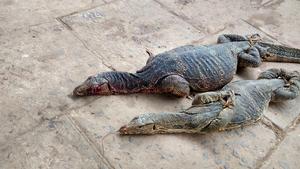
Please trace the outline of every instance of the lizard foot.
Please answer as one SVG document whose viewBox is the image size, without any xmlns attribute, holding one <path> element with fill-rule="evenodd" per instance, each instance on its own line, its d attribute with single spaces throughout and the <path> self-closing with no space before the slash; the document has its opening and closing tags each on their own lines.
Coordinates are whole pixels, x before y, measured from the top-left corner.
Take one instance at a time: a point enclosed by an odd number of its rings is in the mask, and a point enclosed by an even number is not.
<svg viewBox="0 0 300 169">
<path fill-rule="evenodd" d="M 257 34 L 248 35 L 246 36 L 251 45 L 253 45 L 257 42 L 262 40 L 260 39 L 262 39 L 260 35 L 256 33 Z"/>
<path fill-rule="evenodd" d="M 222 98 L 223 104 L 224 109 L 225 107 L 232 108 L 233 108 L 234 104 L 234 99 L 235 95 L 234 91 L 230 90 L 229 92 L 228 90 L 228 95 L 224 95 L 224 97 Z"/>
<path fill-rule="evenodd" d="M 188 98 L 186 99 L 193 100 L 193 97 L 189 95 L 185 97 Z"/>
</svg>

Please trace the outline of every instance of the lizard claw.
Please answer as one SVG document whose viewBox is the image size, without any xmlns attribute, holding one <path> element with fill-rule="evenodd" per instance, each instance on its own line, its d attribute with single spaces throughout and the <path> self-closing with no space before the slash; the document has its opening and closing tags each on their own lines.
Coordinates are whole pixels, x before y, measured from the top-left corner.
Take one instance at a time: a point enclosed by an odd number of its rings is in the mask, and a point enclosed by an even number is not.
<svg viewBox="0 0 300 169">
<path fill-rule="evenodd" d="M 261 37 L 257 32 L 256 34 L 248 35 L 246 35 L 247 38 L 251 45 L 254 45 L 256 42 L 261 40 L 262 38 Z"/>
<path fill-rule="evenodd" d="M 193 100 L 193 97 L 189 95 L 185 97 L 188 98 L 186 99 Z"/>
<path fill-rule="evenodd" d="M 228 94 L 229 95 L 227 95 L 224 97 L 223 98 L 224 103 L 223 105 L 224 109 L 225 107 L 232 108 L 234 105 L 234 97 L 235 95 L 234 91 L 230 90 Z"/>
<path fill-rule="evenodd" d="M 224 103 L 223 107 L 226 108 L 224 107 L 233 108 L 234 105 L 233 100 L 229 99 Z"/>
</svg>

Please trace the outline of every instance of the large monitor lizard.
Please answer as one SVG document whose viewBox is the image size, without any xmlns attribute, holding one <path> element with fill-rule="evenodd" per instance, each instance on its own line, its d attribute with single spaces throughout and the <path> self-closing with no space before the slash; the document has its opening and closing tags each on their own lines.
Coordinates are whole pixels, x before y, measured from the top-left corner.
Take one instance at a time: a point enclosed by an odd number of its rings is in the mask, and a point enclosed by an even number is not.
<svg viewBox="0 0 300 169">
<path fill-rule="evenodd" d="M 75 96 L 96 95 L 125 94 L 142 92 L 143 93 L 168 93 L 179 96 L 188 96 L 191 90 L 198 92 L 210 91 L 219 89 L 231 81 L 238 67 L 258 67 L 262 61 L 295 62 L 300 64 L 300 50 L 261 42 L 261 38 L 258 34 L 254 34 L 248 37 L 244 36 L 228 34 L 219 36 L 218 40 L 218 44 L 198 46 L 190 45 L 179 47 L 169 51 L 160 54 L 154 55 L 149 52 L 149 58 L 146 65 L 140 70 L 135 73 L 119 72 L 115 71 L 109 72 L 104 72 L 90 77 L 80 85 L 74 89 L 73 93 Z"/>
<path fill-rule="evenodd" d="M 168 133 L 205 133 L 209 131 L 220 131 L 239 127 L 251 124 L 260 119 L 268 107 L 270 101 L 277 102 L 296 98 L 300 92 L 300 72 L 287 72 L 281 69 L 270 69 L 260 74 L 258 80 L 243 80 L 231 82 L 218 91 L 202 93 L 195 96 L 191 107 L 181 112 L 175 113 L 153 113 L 143 114 L 136 117 L 127 125 L 124 126 L 119 129 L 120 134 L 145 134 Z"/>
</svg>

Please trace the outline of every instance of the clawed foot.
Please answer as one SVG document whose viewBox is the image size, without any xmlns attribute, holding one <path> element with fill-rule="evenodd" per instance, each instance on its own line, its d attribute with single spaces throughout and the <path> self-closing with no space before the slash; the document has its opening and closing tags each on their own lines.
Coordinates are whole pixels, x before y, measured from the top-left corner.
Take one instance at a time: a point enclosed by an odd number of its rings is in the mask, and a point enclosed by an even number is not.
<svg viewBox="0 0 300 169">
<path fill-rule="evenodd" d="M 257 41 L 261 41 L 261 39 L 262 39 L 260 35 L 256 33 L 257 34 L 248 35 L 246 36 L 251 45 L 254 45 Z"/>
<path fill-rule="evenodd" d="M 223 107 L 226 108 L 224 107 L 233 108 L 234 105 L 232 100 L 230 100 L 232 99 L 228 100 L 224 103 Z"/>
<path fill-rule="evenodd" d="M 191 100 L 195 99 L 191 96 L 190 95 L 186 96 L 187 99 Z"/>
<path fill-rule="evenodd" d="M 229 92 L 228 90 L 228 95 L 226 95 L 222 98 L 223 104 L 224 109 L 225 107 L 232 108 L 233 108 L 234 104 L 234 95 L 235 97 L 234 91 L 230 90 Z"/>
</svg>

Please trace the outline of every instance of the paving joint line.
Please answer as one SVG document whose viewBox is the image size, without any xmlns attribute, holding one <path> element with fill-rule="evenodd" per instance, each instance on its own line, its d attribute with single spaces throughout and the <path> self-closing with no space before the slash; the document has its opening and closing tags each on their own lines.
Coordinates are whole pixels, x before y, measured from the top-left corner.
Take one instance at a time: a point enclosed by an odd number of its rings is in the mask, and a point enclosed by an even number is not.
<svg viewBox="0 0 300 169">
<path fill-rule="evenodd" d="M 104 58 L 105 57 L 103 57 L 95 51 L 89 48 L 85 41 L 84 41 L 79 37 L 74 33 L 76 32 L 74 32 L 72 27 L 62 20 L 63 19 L 59 17 L 55 19 L 57 20 L 57 21 L 61 23 L 65 28 L 66 26 L 66 30 L 67 28 L 75 38 L 80 41 L 85 48 L 86 49 L 99 59 L 102 64 L 106 67 L 113 71 L 117 71 L 116 70 L 113 66 L 106 63 L 105 64 Z"/>
<path fill-rule="evenodd" d="M 274 146 L 270 148 L 266 155 L 262 158 L 258 160 L 258 164 L 256 165 L 255 169 L 260 169 L 264 164 L 264 162 L 268 160 L 271 156 L 278 148 L 288 134 L 290 132 L 295 130 L 298 125 L 300 125 L 300 116 L 297 117 L 289 126 L 284 129 L 279 128 L 278 126 L 273 123 L 270 119 L 264 116 L 264 117 L 262 121 L 262 125 L 263 124 L 272 130 L 276 133 L 276 131 L 274 131 L 274 127 L 276 128 L 275 130 L 280 131 L 281 135 L 281 136 L 276 135 L 277 139 L 277 141 Z M 271 123 L 271 127 L 270 125 Z"/>
<path fill-rule="evenodd" d="M 283 139 L 286 134 L 285 130 L 281 128 L 277 125 L 270 119 L 267 117 L 263 115 L 262 121 L 262 125 L 263 124 L 270 129 L 275 133 L 277 138 L 279 139 Z"/>
<path fill-rule="evenodd" d="M 274 123 L 268 118 L 265 116 L 262 117 L 261 123 L 274 132 L 276 137 L 275 144 L 275 145 L 270 148 L 267 152 L 265 156 L 260 159 L 258 159 L 256 165 L 255 164 L 255 169 L 260 169 L 264 164 L 278 148 L 281 143 L 282 143 L 285 138 L 287 134 L 286 132 Z"/>
<path fill-rule="evenodd" d="M 98 149 L 95 144 L 86 134 L 81 128 L 80 126 L 81 125 L 74 121 L 74 119 L 70 116 L 70 112 L 72 111 L 68 111 L 68 113 L 63 113 L 55 116 L 51 118 L 42 118 L 38 124 L 30 129 L 20 134 L 13 138 L 12 139 L 14 142 L 17 138 L 21 137 L 26 134 L 35 130 L 43 124 L 52 120 L 57 119 L 63 116 L 67 117 L 71 124 L 73 129 L 77 131 L 81 137 L 85 140 L 96 153 L 98 157 L 103 161 L 100 162 L 104 162 L 106 166 L 107 166 L 112 169 L 114 169 L 114 168 L 107 158 L 106 159 Z M 11 141 L 1 146 L 0 145 L 0 149 L 2 149 L 8 146 Z"/>
<path fill-rule="evenodd" d="M 5 147 L 11 143 L 11 141 L 14 141 L 19 138 L 29 133 L 34 131 L 35 130 L 39 127 L 43 125 L 45 123 L 55 119 L 59 118 L 65 114 L 60 114 L 58 115 L 57 115 L 53 117 L 49 118 L 41 117 L 41 118 L 38 123 L 39 124 L 37 124 L 29 129 L 25 131 L 19 133 L 15 136 L 11 138 L 6 142 L 9 142 L 1 146 L 0 147 L 1 148 Z"/>
<path fill-rule="evenodd" d="M 105 0 L 103 0 L 105 4 L 101 4 L 104 5 L 114 3 L 118 1 L 119 1 L 121 0 L 116 0 L 108 1 L 108 2 Z M 100 6 L 101 6 L 101 5 L 100 4 Z"/>
<path fill-rule="evenodd" d="M 168 12 L 170 13 L 184 22 L 191 26 L 195 29 L 200 32 L 201 31 L 203 31 L 199 27 L 194 25 L 193 23 L 188 21 L 183 17 L 175 12 L 171 9 L 166 6 L 159 1 L 158 0 L 154 0 L 154 2 L 156 2 L 158 4 L 164 9 Z M 213 36 L 227 29 L 227 26 L 224 26 L 223 28 L 211 33 L 206 33 L 204 30 L 204 36 L 198 39 L 191 42 L 191 44 L 196 44 L 202 41 L 208 37 L 209 37 Z"/>
<path fill-rule="evenodd" d="M 106 165 L 110 168 L 114 169 L 113 165 L 110 162 L 101 152 L 102 151 L 98 149 L 96 144 L 87 134 L 78 122 L 77 120 L 76 120 L 68 114 L 66 116 L 70 121 L 72 124 L 74 129 L 78 131 L 81 136 L 88 142 L 90 146 L 96 153 L 98 157 L 103 161 L 100 161 L 106 163 Z"/>
<path fill-rule="evenodd" d="M 73 31 L 73 28 L 65 22 L 63 20 L 61 17 L 59 17 L 55 19 L 62 24 L 62 25 L 68 29 L 68 30 Z"/>
<path fill-rule="evenodd" d="M 107 2 L 104 0 L 104 3 L 103 4 L 95 5 L 91 5 L 93 4 L 93 0 L 91 4 L 90 4 L 91 6 L 80 9 L 77 10 L 70 13 L 67 13 L 67 14 L 56 17 L 57 18 L 61 18 L 70 16 L 76 14 L 86 11 L 102 6 L 107 5 L 118 1 L 120 0 L 113 0 L 109 2 Z"/>
<path fill-rule="evenodd" d="M 194 29 L 199 30 L 199 28 L 193 24 L 192 24 L 186 20 L 180 15 L 179 15 L 175 12 L 169 8 L 164 5 L 164 4 L 157 0 L 152 0 L 158 4 L 164 9 L 168 12 L 177 17 L 181 20 L 185 22 L 186 23 L 187 23 L 193 27 Z"/>
<path fill-rule="evenodd" d="M 53 116 L 49 118 L 47 117 L 41 117 L 41 118 L 38 123 L 34 126 L 24 131 L 19 133 L 15 136 L 14 136 L 7 140 L 8 143 L 0 146 L 0 147 L 4 147 L 8 145 L 10 141 L 13 141 L 33 131 L 37 128 L 39 127 L 44 123 L 48 122 L 52 120 L 57 119 L 65 115 L 70 114 L 70 112 L 76 109 L 79 109 L 88 105 L 94 102 L 100 98 L 101 97 L 95 97 L 97 98 L 80 106 L 75 107 L 71 108 L 68 108 L 59 112 L 63 112 Z M 44 110 L 46 110 L 45 108 Z M 65 111 L 67 112 L 64 112 Z"/>
<path fill-rule="evenodd" d="M 296 129 L 295 128 L 300 124 L 300 114 L 290 123 L 291 124 L 286 127 L 286 131 L 287 133 L 292 131 Z"/>
<path fill-rule="evenodd" d="M 246 20 L 242 18 L 241 17 L 241 21 L 242 21 L 254 28 L 262 32 L 271 38 L 276 41 L 280 44 L 288 47 L 292 47 L 291 46 L 280 41 L 279 39 L 275 37 L 271 34 L 266 32 L 260 28 Z"/>
<path fill-rule="evenodd" d="M 53 120 L 58 119 L 63 116 L 66 116 L 71 123 L 74 129 L 79 132 L 80 136 L 82 136 L 86 142 L 87 141 L 89 145 L 90 144 L 92 149 L 96 152 L 98 157 L 103 160 L 105 160 L 104 162 L 107 163 L 108 166 L 113 169 L 114 168 L 110 162 L 102 155 L 101 150 L 97 150 L 99 149 L 95 146 L 95 143 L 91 140 L 90 139 L 82 129 L 81 130 L 80 124 L 77 123 L 77 120 L 75 123 L 75 119 L 73 119 L 70 115 L 71 112 L 75 110 L 90 104 L 99 99 L 101 97 L 99 97 L 81 106 L 75 107 L 69 109 L 63 110 L 66 111 L 52 117 L 48 118 L 42 117 L 38 124 L 27 130 L 18 134 L 17 136 L 13 137 L 10 139 L 9 140 L 15 141 L 16 139 L 21 137 L 27 134 L 28 133 L 32 132 L 45 123 L 46 123 Z M 9 142 L 1 146 L 0 147 L 1 149 L 8 146 L 11 141 L 9 141 Z M 100 157 L 99 155 L 100 153 Z M 104 161 L 100 161 L 102 162 Z"/>
</svg>

